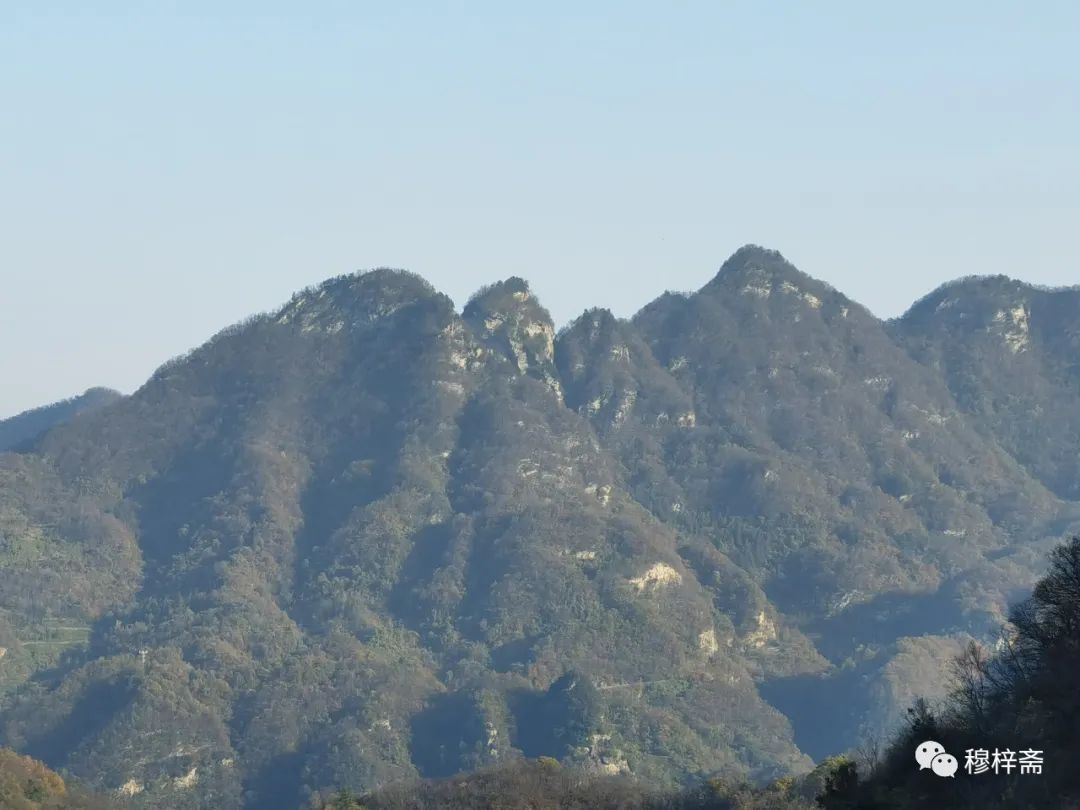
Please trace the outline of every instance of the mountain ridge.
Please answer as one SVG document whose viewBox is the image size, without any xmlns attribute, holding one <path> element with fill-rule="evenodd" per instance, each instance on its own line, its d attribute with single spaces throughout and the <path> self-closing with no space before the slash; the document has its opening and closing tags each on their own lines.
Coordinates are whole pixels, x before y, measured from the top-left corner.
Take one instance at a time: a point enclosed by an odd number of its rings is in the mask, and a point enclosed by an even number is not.
<svg viewBox="0 0 1080 810">
<path fill-rule="evenodd" d="M 19 449 L 27 446 L 44 433 L 55 426 L 63 424 L 82 413 L 91 412 L 112 404 L 124 396 L 118 392 L 105 387 L 92 387 L 81 394 L 64 400 L 30 409 L 0 420 L 0 452 Z"/>
<path fill-rule="evenodd" d="M 521 755 L 548 755 L 606 772 L 630 771 L 663 784 L 711 773 L 762 779 L 809 768 L 809 757 L 896 721 L 902 671 L 937 689 L 937 652 L 997 627 L 1010 599 L 1040 574 L 1041 553 L 1080 521 L 1078 501 L 1011 441 L 1015 412 L 975 410 L 938 358 L 969 344 L 877 318 L 841 293 L 800 273 L 776 252 L 747 245 L 695 294 L 664 294 L 627 320 L 593 308 L 558 330 L 523 279 L 511 277 L 477 292 L 461 310 L 416 274 L 385 269 L 336 277 L 299 293 L 277 310 L 243 321 L 160 368 L 130 398 L 45 433 L 28 453 L 0 457 L 0 645 L 9 651 L 0 664 L 1 741 L 111 792 L 125 788 L 136 805 L 194 807 L 284 806 L 327 786 L 363 788 L 415 775 L 443 775 Z M 793 695 L 849 704 L 830 735 L 811 740 L 798 717 Z M 1035 391 L 1067 427 L 1066 390 L 1047 384 Z M 1042 380 L 1065 356 L 1056 342 L 1037 358 Z M 587 701 L 567 697 L 569 682 L 580 683 Z"/>
</svg>

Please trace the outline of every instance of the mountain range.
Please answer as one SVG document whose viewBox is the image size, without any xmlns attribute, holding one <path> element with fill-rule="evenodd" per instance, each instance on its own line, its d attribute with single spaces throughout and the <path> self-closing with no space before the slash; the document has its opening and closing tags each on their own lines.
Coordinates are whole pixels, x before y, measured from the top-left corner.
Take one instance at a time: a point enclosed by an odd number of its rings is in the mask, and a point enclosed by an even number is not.
<svg viewBox="0 0 1080 810">
<path fill-rule="evenodd" d="M 700 291 L 666 293 L 626 320 L 593 308 L 559 331 L 523 279 L 510 278 L 478 291 L 462 309 L 414 274 L 384 269 L 334 278 L 164 364 L 136 393 L 16 430 L 0 457 L 0 742 L 138 807 L 293 808 L 327 787 L 360 790 L 414 776 L 444 776 L 526 755 L 672 784 L 716 774 L 760 781 L 811 768 L 813 760 L 891 731 L 914 698 L 944 695 L 949 661 L 968 638 L 992 638 L 1014 600 L 1044 571 L 1046 552 L 1080 525 L 1080 289 L 1046 290 L 1002 277 L 960 279 L 933 292 L 888 322 L 768 250 L 749 245 L 736 252 Z"/>
</svg>

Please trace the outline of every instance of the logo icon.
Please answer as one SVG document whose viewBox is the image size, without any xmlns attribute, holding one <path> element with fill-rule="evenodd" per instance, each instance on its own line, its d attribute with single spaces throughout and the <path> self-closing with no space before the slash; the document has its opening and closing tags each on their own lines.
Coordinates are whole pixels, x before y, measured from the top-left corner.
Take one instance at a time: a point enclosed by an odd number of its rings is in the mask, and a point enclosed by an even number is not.
<svg viewBox="0 0 1080 810">
<path fill-rule="evenodd" d="M 931 768 L 936 775 L 940 777 L 954 777 L 958 767 L 958 762 L 955 757 L 947 753 L 940 753 L 934 757 L 931 764 Z"/>
<path fill-rule="evenodd" d="M 941 754 L 945 754 L 945 750 L 943 746 L 937 742 L 928 740 L 922 743 L 916 748 L 915 755 L 916 760 L 920 766 L 920 770 L 931 768 L 934 758 Z"/>
</svg>

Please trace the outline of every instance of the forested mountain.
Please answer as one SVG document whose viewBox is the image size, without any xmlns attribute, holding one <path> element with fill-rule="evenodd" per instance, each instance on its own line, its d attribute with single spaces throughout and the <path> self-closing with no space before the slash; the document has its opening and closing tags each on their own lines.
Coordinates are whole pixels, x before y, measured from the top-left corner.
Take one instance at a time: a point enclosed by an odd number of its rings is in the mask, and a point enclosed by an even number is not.
<svg viewBox="0 0 1080 810">
<path fill-rule="evenodd" d="M 94 411 L 104 407 L 120 399 L 122 395 L 110 389 L 98 387 L 89 389 L 81 395 L 48 405 L 32 409 L 0 421 L 0 452 L 15 449 L 50 429 L 66 422 L 81 413 Z"/>
<path fill-rule="evenodd" d="M 1063 498 L 1080 499 L 1080 458 L 1073 451 L 1080 439 L 1080 289 L 1043 289 L 1000 277 L 968 278 L 943 287 L 920 301 L 901 319 L 891 326 L 913 356 L 939 374 L 974 427 L 998 440 L 1035 478 Z"/>
<path fill-rule="evenodd" d="M 512 278 L 479 291 L 461 310 L 417 276 L 389 269 L 335 278 L 171 361 L 133 395 L 56 427 L 0 460 L 0 742 L 143 807 L 295 807 L 315 790 L 346 787 L 361 791 L 398 779 L 437 776 L 541 754 L 607 774 L 632 773 L 663 787 L 712 774 L 761 780 L 810 769 L 815 759 L 894 726 L 913 697 L 943 693 L 942 669 L 968 638 L 988 636 L 1044 569 L 1046 551 L 1080 524 L 1073 466 L 1080 450 L 1074 346 L 1080 325 L 1080 292 L 1037 290 L 1000 279 L 961 281 L 931 295 L 889 324 L 766 249 L 739 250 L 699 292 L 665 294 L 628 321 L 591 309 L 559 332 L 524 280 Z"/>
</svg>

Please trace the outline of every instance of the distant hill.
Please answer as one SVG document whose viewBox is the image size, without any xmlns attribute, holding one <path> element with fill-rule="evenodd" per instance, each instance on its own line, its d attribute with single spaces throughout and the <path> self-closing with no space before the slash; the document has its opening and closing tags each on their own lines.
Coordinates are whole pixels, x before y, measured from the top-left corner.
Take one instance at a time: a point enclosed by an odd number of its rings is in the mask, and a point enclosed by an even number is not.
<svg viewBox="0 0 1080 810">
<path fill-rule="evenodd" d="M 78 414 L 92 412 L 111 404 L 122 398 L 120 393 L 110 389 L 98 387 L 89 389 L 81 395 L 26 411 L 9 418 L 0 420 L 0 452 L 14 449 L 31 441 L 41 434 L 54 427 L 67 422 Z"/>
<path fill-rule="evenodd" d="M 884 323 L 838 291 L 797 271 L 777 252 L 749 245 L 735 253 L 700 291 L 664 294 L 628 321 L 591 309 L 559 332 L 525 281 L 514 277 L 482 289 L 461 310 L 417 275 L 386 269 L 334 278 L 232 328 L 163 367 L 135 394 L 48 430 L 25 452 L 0 456 L 0 741 L 142 807 L 293 808 L 318 790 L 373 787 L 544 755 L 603 774 L 633 773 L 662 790 L 709 775 L 766 782 L 894 727 L 915 694 L 942 695 L 948 659 L 969 638 L 987 638 L 1044 569 L 1046 551 L 1080 525 L 1080 502 L 1068 481 L 1080 439 L 1072 426 L 1069 340 L 1080 320 L 1069 294 L 1018 314 L 1014 286 L 963 282 L 947 290 L 959 303 L 942 308 L 926 298 L 901 320 Z M 1052 459 L 1027 449 L 1032 422 L 1059 442 Z M 997 370 L 996 351 L 1026 368 L 1023 391 Z"/>
</svg>

